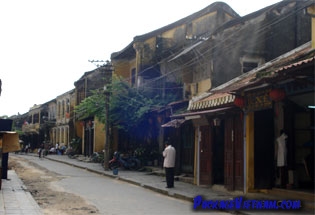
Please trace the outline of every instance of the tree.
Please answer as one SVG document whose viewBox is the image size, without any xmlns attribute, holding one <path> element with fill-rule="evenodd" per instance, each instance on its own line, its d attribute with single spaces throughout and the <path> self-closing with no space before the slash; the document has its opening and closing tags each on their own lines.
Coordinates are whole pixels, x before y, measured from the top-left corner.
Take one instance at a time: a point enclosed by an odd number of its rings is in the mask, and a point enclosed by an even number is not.
<svg viewBox="0 0 315 215">
<path fill-rule="evenodd" d="M 113 126 L 128 132 L 138 125 L 144 120 L 146 119 L 146 115 L 152 111 L 161 107 L 168 103 L 170 101 L 174 101 L 174 97 L 170 96 L 166 99 L 161 98 L 161 96 L 157 95 L 153 97 L 147 95 L 146 96 L 144 92 L 132 87 L 128 83 L 117 76 L 114 76 L 111 83 L 108 87 L 110 97 L 109 102 L 109 123 Z M 82 119 L 93 116 L 97 117 L 99 121 L 105 124 L 106 120 L 105 110 L 105 106 L 106 96 L 103 90 L 92 90 L 92 95 L 84 99 L 80 104 L 75 107 L 75 111 L 79 119 Z"/>
</svg>

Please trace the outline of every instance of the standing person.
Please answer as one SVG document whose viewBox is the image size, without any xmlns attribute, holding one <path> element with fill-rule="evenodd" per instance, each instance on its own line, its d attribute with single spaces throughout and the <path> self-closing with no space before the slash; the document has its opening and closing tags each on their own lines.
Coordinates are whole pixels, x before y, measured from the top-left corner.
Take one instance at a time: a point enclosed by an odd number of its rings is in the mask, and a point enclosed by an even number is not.
<svg viewBox="0 0 315 215">
<path fill-rule="evenodd" d="M 277 165 L 278 169 L 280 172 L 281 187 L 284 188 L 286 184 L 286 175 L 287 157 L 287 150 L 286 141 L 288 137 L 285 133 L 285 132 L 283 129 L 280 131 L 280 135 L 277 139 Z"/>
<path fill-rule="evenodd" d="M 165 144 L 165 148 L 163 152 L 164 161 L 163 166 L 165 168 L 166 180 L 167 185 L 166 188 L 173 188 L 174 186 L 174 179 L 175 163 L 176 151 L 174 147 L 167 142 Z"/>
<path fill-rule="evenodd" d="M 38 150 L 38 154 L 40 159 L 42 157 L 42 153 L 44 148 L 44 146 L 45 145 L 41 144 Z"/>
<path fill-rule="evenodd" d="M 59 150 L 59 143 L 57 142 L 55 146 L 56 153 L 58 156 Z"/>
</svg>

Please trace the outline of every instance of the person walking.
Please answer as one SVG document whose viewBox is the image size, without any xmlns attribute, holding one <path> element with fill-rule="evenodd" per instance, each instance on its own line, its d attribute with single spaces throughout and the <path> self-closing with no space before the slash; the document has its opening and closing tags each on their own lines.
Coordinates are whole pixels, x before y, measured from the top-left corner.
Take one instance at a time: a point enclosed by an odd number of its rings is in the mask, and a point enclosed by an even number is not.
<svg viewBox="0 0 315 215">
<path fill-rule="evenodd" d="M 176 151 L 174 147 L 167 142 L 165 144 L 165 148 L 163 152 L 164 161 L 163 166 L 165 169 L 166 181 L 167 185 L 166 188 L 173 188 L 174 186 L 174 179 L 175 163 Z"/>
</svg>

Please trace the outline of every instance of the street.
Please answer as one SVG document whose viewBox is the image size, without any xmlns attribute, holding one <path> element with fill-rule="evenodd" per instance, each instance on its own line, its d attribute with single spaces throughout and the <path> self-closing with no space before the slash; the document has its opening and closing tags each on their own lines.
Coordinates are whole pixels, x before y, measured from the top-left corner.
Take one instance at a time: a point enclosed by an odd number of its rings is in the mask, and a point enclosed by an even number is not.
<svg viewBox="0 0 315 215">
<path fill-rule="evenodd" d="M 15 168 L 18 174 L 24 182 L 26 186 L 35 197 L 35 199 L 44 210 L 45 214 L 85 214 L 89 213 L 98 214 L 188 214 L 204 213 L 199 211 L 197 212 L 192 210 L 192 203 L 166 196 L 138 186 L 118 180 L 107 177 L 81 169 L 57 162 L 46 159 L 39 159 L 38 157 L 21 155 L 10 155 L 9 165 L 15 163 L 10 165 L 22 165 L 24 169 L 19 171 Z M 34 181 L 39 178 L 44 179 L 37 183 L 37 185 L 46 186 L 45 191 L 39 192 L 40 189 L 31 183 L 32 177 Z M 33 170 L 26 174 L 40 174 L 29 177 L 29 181 L 22 178 L 25 177 L 26 169 Z M 215 211 L 206 211 L 207 214 L 230 214 L 230 213 Z M 72 204 L 77 202 L 81 205 Z M 61 204 L 66 204 L 63 208 Z M 59 199 L 56 204 L 56 199 Z"/>
</svg>

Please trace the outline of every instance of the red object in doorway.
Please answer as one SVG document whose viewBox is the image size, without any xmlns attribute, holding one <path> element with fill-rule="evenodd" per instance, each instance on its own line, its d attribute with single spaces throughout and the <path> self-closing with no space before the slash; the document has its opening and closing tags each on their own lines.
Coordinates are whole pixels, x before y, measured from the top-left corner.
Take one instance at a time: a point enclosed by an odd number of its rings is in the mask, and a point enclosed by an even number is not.
<svg viewBox="0 0 315 215">
<path fill-rule="evenodd" d="M 269 94 L 269 95 L 272 100 L 278 102 L 276 101 L 280 101 L 284 99 L 286 95 L 285 96 L 285 91 L 282 89 L 272 89 Z"/>
</svg>

